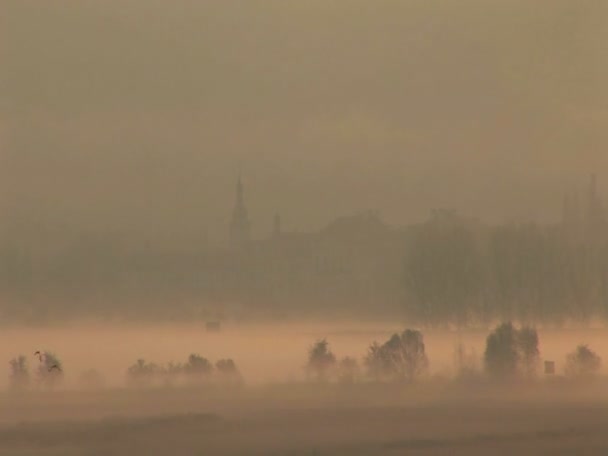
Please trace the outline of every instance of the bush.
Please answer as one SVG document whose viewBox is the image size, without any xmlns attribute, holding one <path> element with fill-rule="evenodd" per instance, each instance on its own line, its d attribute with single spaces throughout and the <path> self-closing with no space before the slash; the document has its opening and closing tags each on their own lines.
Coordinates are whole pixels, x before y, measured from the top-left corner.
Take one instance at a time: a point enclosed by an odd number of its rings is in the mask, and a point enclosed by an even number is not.
<svg viewBox="0 0 608 456">
<path fill-rule="evenodd" d="M 308 373 L 314 376 L 318 382 L 327 380 L 336 363 L 336 358 L 329 348 L 329 344 L 326 339 L 319 340 L 310 348 L 309 353 L 307 368 Z"/>
<path fill-rule="evenodd" d="M 377 380 L 413 381 L 427 372 L 429 363 L 425 351 L 425 346 L 422 333 L 416 330 L 406 329 L 401 335 L 395 334 L 386 342 L 382 345 L 379 345 L 375 342 L 370 346 L 365 361 L 365 363 L 371 376 Z"/>
<path fill-rule="evenodd" d="M 127 378 L 129 383 L 134 386 L 148 386 L 153 383 L 155 379 L 163 372 L 163 369 L 154 363 L 148 363 L 143 359 L 139 359 L 127 369 Z"/>
<path fill-rule="evenodd" d="M 21 355 L 17 357 L 12 359 L 11 359 L 9 363 L 11 368 L 11 372 L 9 378 L 9 383 L 11 388 L 17 390 L 24 389 L 28 387 L 30 382 L 30 378 L 29 371 L 27 367 L 27 362 L 25 356 Z"/>
<path fill-rule="evenodd" d="M 236 365 L 232 359 L 221 359 L 216 362 L 215 367 L 220 379 L 223 383 L 238 384 L 242 383 L 242 378 L 240 373 Z"/>
<path fill-rule="evenodd" d="M 61 362 L 56 355 L 50 352 L 45 352 L 39 356 L 40 364 L 38 368 L 38 381 L 44 386 L 51 388 L 55 387 L 63 381 L 63 367 Z"/>
<path fill-rule="evenodd" d="M 198 383 L 209 380 L 214 370 L 214 366 L 208 359 L 196 354 L 190 354 L 186 363 L 178 363 L 170 362 L 163 366 L 153 363 L 147 363 L 144 359 L 139 359 L 131 366 L 127 370 L 127 380 L 133 386 L 148 386 L 154 384 L 160 384 L 166 386 L 172 386 L 176 383 L 185 381 L 189 383 Z M 236 378 L 240 379 L 240 374 L 233 360 L 229 359 L 223 359 L 216 362 L 216 367 L 220 376 L 225 380 L 235 381 Z"/>
<path fill-rule="evenodd" d="M 213 366 L 209 360 L 197 354 L 191 354 L 188 359 L 188 361 L 183 367 L 183 372 L 188 375 L 195 376 L 206 376 L 212 373 L 213 369 Z"/>
<path fill-rule="evenodd" d="M 574 352 L 567 355 L 566 360 L 565 372 L 566 376 L 573 378 L 591 378 L 598 374 L 601 367 L 601 358 L 586 345 L 579 345 Z"/>
</svg>

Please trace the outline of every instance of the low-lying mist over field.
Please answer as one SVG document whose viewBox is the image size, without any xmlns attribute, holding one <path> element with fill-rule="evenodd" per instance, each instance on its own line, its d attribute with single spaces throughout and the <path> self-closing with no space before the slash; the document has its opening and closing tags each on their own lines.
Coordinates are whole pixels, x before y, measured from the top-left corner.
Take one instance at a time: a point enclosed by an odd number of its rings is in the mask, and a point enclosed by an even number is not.
<svg viewBox="0 0 608 456">
<path fill-rule="evenodd" d="M 63 388 L 78 388 L 81 373 L 93 368 L 103 375 L 107 387 L 121 387 L 126 385 L 127 368 L 140 359 L 159 364 L 185 362 L 190 354 L 198 354 L 214 362 L 220 359 L 234 359 L 247 385 L 304 381 L 309 348 L 318 340 L 326 339 L 337 358 L 352 357 L 361 364 L 372 342 L 384 343 L 393 333 L 401 333 L 407 325 L 403 323 L 309 323 L 241 324 L 228 322 L 218 331 L 208 331 L 203 324 L 144 324 L 140 325 L 75 323 L 65 326 L 18 328 L 4 328 L 0 334 L 0 355 L 6 360 L 21 354 L 27 357 L 30 368 L 35 369 L 40 360 L 32 354 L 37 351 L 50 351 L 62 360 L 65 376 Z M 426 353 L 429 360 L 428 377 L 439 376 L 451 377 L 455 375 L 457 350 L 460 346 L 468 357 L 473 358 L 473 367 L 481 371 L 486 340 L 491 328 L 470 330 L 448 330 L 436 329 L 422 330 Z M 556 374 L 563 374 L 566 355 L 580 344 L 587 344 L 600 355 L 608 353 L 608 334 L 604 327 L 592 328 L 538 329 L 540 355 L 542 359 L 556 361 Z M 7 386 L 9 369 L 6 365 L 7 376 L 0 377 L 0 385 Z"/>
<path fill-rule="evenodd" d="M 0 0 L 0 455 L 174 455 L 236 456 L 608 454 L 608 114 L 608 2 L 593 0 L 537 2 L 526 0 L 304 0 L 298 1 Z"/>
<path fill-rule="evenodd" d="M 278 454 L 445 454 L 485 454 L 486 450 L 507 454 L 517 448 L 527 452 L 585 449 L 596 455 L 608 449 L 608 441 L 600 430 L 608 421 L 608 381 L 600 357 L 608 351 L 608 338 L 604 328 L 529 328 L 506 324 L 485 330 L 405 330 L 401 323 L 310 323 L 250 324 L 229 323 L 210 330 L 199 324 L 115 325 L 73 324 L 66 326 L 4 329 L 0 336 L 0 356 L 8 360 L 23 352 L 26 359 L 22 369 L 6 364 L 0 397 L 0 454 L 131 454 L 135 451 L 161 455 L 168 450 L 219 455 Z M 61 370 L 47 368 L 46 357 L 50 355 Z M 554 361 L 556 371 L 546 372 L 545 361 Z M 579 354 L 582 345 L 595 360 Z"/>
</svg>

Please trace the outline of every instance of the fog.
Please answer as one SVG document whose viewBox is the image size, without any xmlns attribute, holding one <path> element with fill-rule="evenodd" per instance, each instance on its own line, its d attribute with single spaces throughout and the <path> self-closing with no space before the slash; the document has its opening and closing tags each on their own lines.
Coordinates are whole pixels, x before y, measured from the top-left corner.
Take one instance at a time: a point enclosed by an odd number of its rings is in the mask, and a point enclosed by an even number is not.
<svg viewBox="0 0 608 456">
<path fill-rule="evenodd" d="M 557 370 L 553 376 L 540 374 L 532 380 L 493 382 L 482 376 L 486 333 L 481 331 L 425 331 L 424 338 L 430 363 L 429 373 L 415 382 L 377 383 L 364 377 L 353 383 L 309 379 L 304 372 L 312 343 L 326 337 L 336 357 L 350 356 L 362 363 L 371 340 L 382 341 L 404 327 L 396 322 L 370 325 L 353 322 L 341 324 L 266 324 L 232 325 L 212 334 L 194 325 L 99 326 L 84 322 L 72 326 L 9 329 L 0 334 L 0 357 L 7 358 L 22 350 L 33 373 L 40 360 L 28 354 L 31 350 L 53 350 L 62 362 L 63 381 L 50 388 L 34 376 L 33 383 L 24 389 L 14 389 L 3 382 L 0 394 L 0 452 L 4 454 L 132 454 L 137 451 L 152 454 L 209 452 L 220 455 L 281 454 L 307 455 L 420 454 L 486 454 L 490 451 L 506 454 L 518 451 L 525 455 L 559 451 L 604 454 L 608 444 L 604 431 L 608 417 L 605 370 L 596 378 L 577 381 L 564 377 L 565 357 L 575 345 L 584 342 L 602 354 L 608 350 L 605 329 L 539 329 L 541 359 L 555 359 Z M 238 385 L 209 383 L 128 385 L 126 367 L 139 357 L 160 362 L 183 359 L 192 351 L 213 359 L 229 356 L 234 359 L 246 383 Z M 459 344 L 476 358 L 478 375 L 459 378 L 453 354 Z M 104 376 L 104 384 L 83 383 L 81 373 L 93 367 Z"/>
<path fill-rule="evenodd" d="M 136 325 L 75 322 L 74 324 L 23 328 L 5 328 L 0 335 L 0 358 L 8 360 L 19 353 L 29 357 L 30 368 L 35 368 L 37 360 L 31 355 L 36 351 L 49 351 L 57 354 L 62 361 L 66 372 L 64 388 L 80 388 L 80 374 L 89 369 L 95 369 L 103 373 L 107 387 L 125 387 L 127 368 L 139 358 L 160 364 L 172 361 L 183 361 L 190 353 L 196 353 L 213 360 L 228 358 L 234 359 L 247 384 L 253 386 L 290 382 L 303 382 L 306 378 L 305 370 L 309 348 L 317 340 L 326 338 L 338 358 L 349 356 L 362 363 L 370 344 L 375 341 L 382 342 L 409 325 L 405 322 L 363 323 L 359 322 L 337 323 L 256 323 L 246 324 L 228 323 L 220 332 L 208 332 L 201 324 L 147 324 Z M 488 329 L 455 330 L 424 330 L 426 351 L 430 360 L 430 376 L 449 377 L 456 375 L 454 353 L 459 343 L 476 358 L 476 368 L 481 369 Z M 588 344 L 600 354 L 608 353 L 608 339 L 604 328 L 539 328 L 540 350 L 543 359 L 555 360 L 558 373 L 563 373 L 566 354 L 573 350 L 578 344 Z M 8 376 L 0 377 L 0 386 L 7 387 Z"/>
<path fill-rule="evenodd" d="M 390 1 L 336 0 L 284 1 L 0 0 L 0 367 L 0 455 L 165 454 L 261 455 L 528 454 L 607 454 L 608 269 L 608 91 L 608 6 L 604 1 Z"/>
<path fill-rule="evenodd" d="M 607 9 L 602 1 L 553 1 L 550 6 L 525 1 L 491 2 L 468 0 L 463 2 L 391 1 L 234 2 L 60 1 L 42 5 L 38 2 L 2 0 L 1 42 L 1 205 L 13 237 L 25 236 L 25 225 L 54 243 L 83 231 L 120 233 L 131 243 L 144 238 L 157 245 L 186 249 L 205 240 L 224 243 L 232 205 L 234 184 L 240 169 L 246 184 L 254 236 L 265 236 L 272 228 L 272 215 L 281 212 L 286 229 L 307 231 L 319 229 L 336 216 L 371 208 L 380 210 L 390 224 L 399 225 L 423 220 L 430 208 L 445 207 L 493 221 L 558 219 L 562 193 L 608 164 L 606 131 L 607 65 L 605 52 Z"/>
</svg>

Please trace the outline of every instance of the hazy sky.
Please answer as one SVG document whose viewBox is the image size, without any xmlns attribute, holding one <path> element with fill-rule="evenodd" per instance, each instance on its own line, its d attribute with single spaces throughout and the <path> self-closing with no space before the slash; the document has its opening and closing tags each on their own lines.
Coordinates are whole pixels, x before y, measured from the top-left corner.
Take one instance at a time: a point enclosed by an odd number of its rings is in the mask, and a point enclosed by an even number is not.
<svg viewBox="0 0 608 456">
<path fill-rule="evenodd" d="M 372 208 L 379 209 L 389 223 L 400 224 L 420 220 L 434 207 L 448 207 L 491 220 L 555 218 L 565 188 L 583 182 L 590 171 L 598 172 L 600 183 L 608 187 L 608 4 L 603 0 L 408 1 L 350 0 L 263 1 L 57 0 L 51 1 L 0 0 L 0 202 L 5 219 L 12 225 L 32 221 L 49 229 L 131 231 L 156 240 L 192 242 L 206 229 L 211 239 L 224 240 L 232 207 L 237 170 L 242 169 L 255 236 L 262 236 L 271 231 L 273 213 L 281 212 L 286 229 L 317 229 L 336 215 Z"/>
</svg>

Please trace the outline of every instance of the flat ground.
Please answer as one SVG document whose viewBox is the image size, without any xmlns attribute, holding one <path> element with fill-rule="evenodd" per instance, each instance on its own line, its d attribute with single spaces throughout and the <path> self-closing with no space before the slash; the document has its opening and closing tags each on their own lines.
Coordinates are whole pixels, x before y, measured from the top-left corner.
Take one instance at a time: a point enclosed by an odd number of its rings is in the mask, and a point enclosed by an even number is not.
<svg viewBox="0 0 608 456">
<path fill-rule="evenodd" d="M 425 341 L 431 365 L 429 378 L 417 385 L 307 385 L 302 383 L 308 347 L 317 339 L 327 337 L 337 357 L 351 356 L 361 361 L 371 341 L 384 341 L 394 332 L 407 327 L 407 323 L 355 324 L 277 324 L 227 325 L 218 333 L 207 333 L 201 325 L 112 325 L 72 324 L 59 327 L 5 328 L 0 334 L 0 360 L 8 360 L 21 353 L 27 355 L 30 369 L 36 369 L 38 361 L 32 354 L 37 350 L 54 351 L 62 361 L 66 378 L 59 391 L 32 390 L 17 394 L 7 392 L 8 366 L 0 379 L 0 456 L 41 455 L 265 455 L 471 455 L 608 454 L 608 382 L 601 380 L 593 385 L 571 385 L 558 378 L 533 384 L 498 388 L 476 380 L 461 382 L 448 380 L 454 373 L 454 349 L 459 343 L 480 359 L 488 331 L 425 331 Z M 159 363 L 185 360 L 190 353 L 199 353 L 213 361 L 227 357 L 235 359 L 247 386 L 235 389 L 213 387 L 134 390 L 125 389 L 125 370 L 139 357 Z M 608 347 L 606 329 L 543 329 L 539 330 L 542 359 L 555 360 L 560 374 L 566 354 L 580 343 L 589 343 L 605 360 Z M 92 391 L 80 382 L 81 374 L 92 367 L 104 376 L 106 388 Z"/>
<path fill-rule="evenodd" d="M 23 396 L 5 395 L 0 398 L 0 455 L 270 455 L 471 455 L 608 454 L 608 401 L 594 400 L 589 391 L 577 395 L 558 388 L 542 393 L 546 386 L 537 386 L 535 391 L 513 389 L 486 391 L 469 387 L 460 390 L 434 386 L 357 386 L 345 387 L 292 384 L 231 390 L 221 389 L 159 389 L 140 391 L 121 389 L 92 392 L 29 393 Z"/>
</svg>

